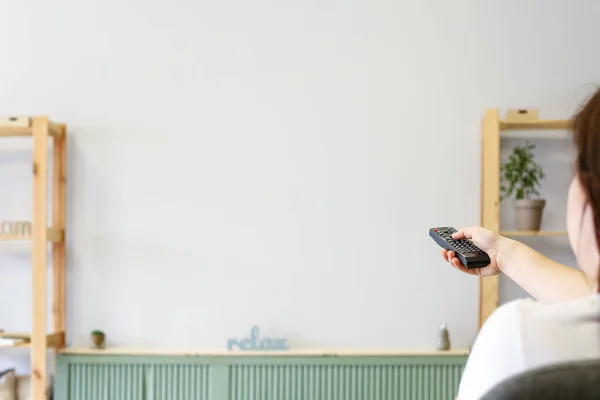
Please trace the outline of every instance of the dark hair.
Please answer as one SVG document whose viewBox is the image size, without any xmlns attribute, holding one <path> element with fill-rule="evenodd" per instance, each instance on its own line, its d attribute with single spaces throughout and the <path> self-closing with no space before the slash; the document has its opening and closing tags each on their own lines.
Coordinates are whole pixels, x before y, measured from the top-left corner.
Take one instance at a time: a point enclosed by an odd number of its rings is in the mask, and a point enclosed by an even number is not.
<svg viewBox="0 0 600 400">
<path fill-rule="evenodd" d="M 573 126 L 574 139 L 576 150 L 576 159 L 575 170 L 578 175 L 593 215 L 596 239 L 596 243 L 600 246 L 600 88 L 591 97 L 574 118 L 572 128 Z M 598 284 L 600 285 L 600 272 L 599 274 Z"/>
</svg>

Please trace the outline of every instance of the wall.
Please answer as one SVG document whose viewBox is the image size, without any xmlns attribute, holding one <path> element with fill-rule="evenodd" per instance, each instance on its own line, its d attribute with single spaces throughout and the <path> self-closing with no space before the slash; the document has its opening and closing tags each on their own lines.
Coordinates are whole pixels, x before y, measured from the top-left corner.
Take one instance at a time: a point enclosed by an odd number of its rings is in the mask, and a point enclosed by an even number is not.
<svg viewBox="0 0 600 400">
<path fill-rule="evenodd" d="M 479 223 L 480 119 L 486 107 L 539 107 L 546 118 L 566 118 L 597 81 L 599 57 L 593 50 L 600 4 L 544 1 L 430 1 L 286 2 L 263 0 L 251 2 L 145 1 L 56 1 L 51 3 L 33 0 L 4 3 L 0 19 L 0 45 L 6 60 L 0 64 L 0 114 L 46 115 L 69 124 L 68 241 L 68 343 L 85 344 L 92 329 L 105 329 L 111 343 L 122 346 L 224 348 L 227 337 L 248 334 L 251 324 L 259 324 L 267 336 L 287 336 L 294 347 L 377 348 L 432 347 L 440 321 L 448 321 L 454 347 L 469 347 L 477 331 L 478 281 L 446 266 L 426 231 L 435 224 L 461 226 Z M 29 330 L 30 291 L 27 247 L 4 244 L 0 268 L 0 325 L 11 330 Z M 29 218 L 31 185 L 26 141 L 1 143 L 0 219 Z M 10 351 L 1 363 L 26 367 L 26 352 Z M 552 204 L 553 223 L 561 225 L 562 199 Z M 559 256 L 572 263 L 568 247 Z M 503 292 L 504 300 L 519 293 Z M 555 146 L 553 154 L 567 151 Z"/>
</svg>

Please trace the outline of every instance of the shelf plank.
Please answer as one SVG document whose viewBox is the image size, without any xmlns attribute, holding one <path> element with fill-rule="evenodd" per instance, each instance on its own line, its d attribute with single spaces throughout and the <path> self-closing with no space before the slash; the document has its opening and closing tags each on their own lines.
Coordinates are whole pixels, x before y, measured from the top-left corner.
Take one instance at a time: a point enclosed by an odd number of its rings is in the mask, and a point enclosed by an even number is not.
<svg viewBox="0 0 600 400">
<path fill-rule="evenodd" d="M 64 231 L 52 228 L 48 228 L 47 233 L 48 242 L 57 243 L 61 243 L 64 239 Z M 18 235 L 10 234 L 0 234 L 0 241 L 28 241 L 33 239 L 31 234 Z"/>
<path fill-rule="evenodd" d="M 517 237 L 546 236 L 567 236 L 567 231 L 502 231 L 499 233 L 503 236 Z"/>
<path fill-rule="evenodd" d="M 571 131 L 567 130 L 533 130 L 521 131 L 516 130 L 512 131 L 505 131 L 501 133 L 501 139 L 529 139 L 534 140 L 538 139 L 547 140 L 569 140 L 572 136 Z"/>
<path fill-rule="evenodd" d="M 0 137 L 33 137 L 33 126 L 20 126 L 0 125 Z M 59 124 L 48 121 L 48 135 L 52 137 L 61 138 L 64 136 L 64 131 L 61 124 Z"/>
<path fill-rule="evenodd" d="M 503 130 L 566 130 L 571 129 L 572 124 L 572 120 L 550 120 L 528 121 L 512 121 L 500 120 L 500 129 Z"/>
<path fill-rule="evenodd" d="M 20 342 L 13 344 L 0 343 L 0 348 L 29 348 L 31 345 L 31 335 L 28 333 L 22 333 L 0 332 L 0 339 L 15 339 L 20 341 Z M 64 333 L 60 332 L 55 333 L 51 333 L 46 336 L 46 346 L 49 348 L 61 348 L 63 341 Z"/>
<path fill-rule="evenodd" d="M 23 137 L 32 136 L 33 133 L 31 128 L 29 127 L 0 127 L 0 137 Z"/>
</svg>

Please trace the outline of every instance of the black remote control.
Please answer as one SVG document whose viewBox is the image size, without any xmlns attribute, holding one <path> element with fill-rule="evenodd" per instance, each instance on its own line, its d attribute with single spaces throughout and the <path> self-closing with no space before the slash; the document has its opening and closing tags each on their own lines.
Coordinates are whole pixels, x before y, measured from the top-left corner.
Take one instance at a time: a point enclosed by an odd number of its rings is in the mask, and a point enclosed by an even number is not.
<svg viewBox="0 0 600 400">
<path fill-rule="evenodd" d="M 471 240 L 465 239 L 456 240 L 452 238 L 452 234 L 458 231 L 451 227 L 438 227 L 429 229 L 429 235 L 433 238 L 436 243 L 446 250 L 454 252 L 463 265 L 470 269 L 485 267 L 491 263 L 489 256 L 483 251 L 474 245 Z"/>
</svg>

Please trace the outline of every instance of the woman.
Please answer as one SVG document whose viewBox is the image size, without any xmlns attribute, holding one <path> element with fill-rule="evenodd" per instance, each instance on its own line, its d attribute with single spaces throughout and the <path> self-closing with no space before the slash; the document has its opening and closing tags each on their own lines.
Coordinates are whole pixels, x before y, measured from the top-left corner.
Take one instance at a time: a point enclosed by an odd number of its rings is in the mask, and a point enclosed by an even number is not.
<svg viewBox="0 0 600 400">
<path fill-rule="evenodd" d="M 503 272 L 537 299 L 518 300 L 502 305 L 485 322 L 473 346 L 461 380 L 458 396 L 460 400 L 478 399 L 499 382 L 510 376 L 535 367 L 561 362 L 594 358 L 600 359 L 600 104 L 600 89 L 592 97 L 575 118 L 573 127 L 577 155 L 575 176 L 569 188 L 567 214 L 567 227 L 570 243 L 582 272 L 554 262 L 521 243 L 495 234 L 480 227 L 465 228 L 454 234 L 455 238 L 469 238 L 479 247 L 488 253 L 492 261 L 490 265 L 478 270 L 468 270 L 462 265 L 453 252 L 442 251 L 442 256 L 462 272 L 483 276 L 490 276 Z"/>
</svg>

